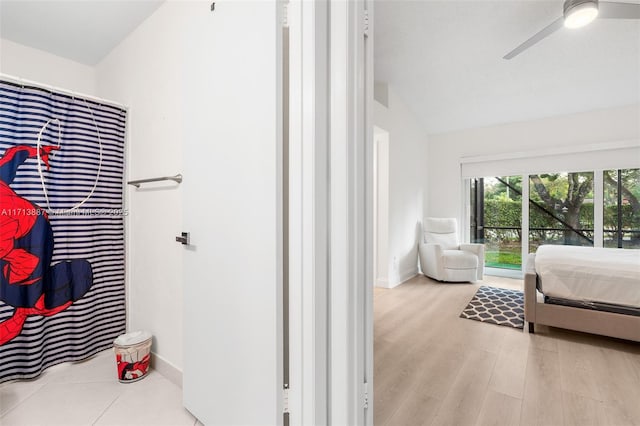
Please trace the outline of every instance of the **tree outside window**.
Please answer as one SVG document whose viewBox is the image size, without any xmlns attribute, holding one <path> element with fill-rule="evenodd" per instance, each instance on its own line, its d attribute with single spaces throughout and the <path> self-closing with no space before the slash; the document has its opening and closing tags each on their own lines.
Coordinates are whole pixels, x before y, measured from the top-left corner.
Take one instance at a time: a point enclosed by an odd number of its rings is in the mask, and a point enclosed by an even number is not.
<svg viewBox="0 0 640 426">
<path fill-rule="evenodd" d="M 604 226 L 603 238 L 605 247 L 632 248 L 640 248 L 640 169 L 622 169 L 618 170 L 607 170 L 603 172 L 604 190 L 604 203 L 603 208 Z"/>
<path fill-rule="evenodd" d="M 594 172 L 558 172 L 529 175 L 529 252 L 534 252 L 542 244 L 594 246 Z M 522 234 L 527 229 L 522 229 L 522 176 L 495 176 L 471 179 L 471 193 L 470 229 L 471 241 L 485 244 L 485 266 L 507 269 L 521 269 Z M 603 235 L 604 247 L 640 248 L 640 169 L 604 170 L 603 175 L 604 190 L 603 205 L 596 208 L 603 208 Z"/>
<path fill-rule="evenodd" d="M 533 252 L 542 244 L 593 246 L 593 172 L 561 172 L 550 174 L 537 174 L 529 176 L 530 186 L 529 228 L 530 232 L 529 251 Z"/>
</svg>

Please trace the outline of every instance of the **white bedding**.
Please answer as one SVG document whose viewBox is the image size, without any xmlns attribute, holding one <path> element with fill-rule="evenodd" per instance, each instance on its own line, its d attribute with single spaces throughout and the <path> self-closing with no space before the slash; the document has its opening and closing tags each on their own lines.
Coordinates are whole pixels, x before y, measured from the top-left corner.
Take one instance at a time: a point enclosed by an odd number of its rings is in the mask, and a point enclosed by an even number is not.
<svg viewBox="0 0 640 426">
<path fill-rule="evenodd" d="M 540 277 L 541 291 L 547 296 L 575 300 L 615 304 L 640 308 L 640 250 L 543 245 L 536 250 L 535 265 L 536 271 Z"/>
</svg>

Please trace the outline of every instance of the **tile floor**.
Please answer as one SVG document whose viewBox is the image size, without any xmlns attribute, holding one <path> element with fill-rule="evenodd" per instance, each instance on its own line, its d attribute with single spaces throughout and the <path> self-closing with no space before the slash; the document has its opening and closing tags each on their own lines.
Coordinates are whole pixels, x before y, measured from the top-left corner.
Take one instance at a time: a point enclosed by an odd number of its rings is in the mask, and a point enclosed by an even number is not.
<svg viewBox="0 0 640 426">
<path fill-rule="evenodd" d="M 182 407 L 182 390 L 158 373 L 152 370 L 146 378 L 134 383 L 122 384 L 117 381 L 114 356 L 112 350 L 105 350 L 85 362 L 63 364 L 50 368 L 37 379 L 0 384 L 0 425 L 5 426 L 50 425 L 118 425 L 170 425 L 175 426 L 200 424 L 189 412 Z"/>
</svg>

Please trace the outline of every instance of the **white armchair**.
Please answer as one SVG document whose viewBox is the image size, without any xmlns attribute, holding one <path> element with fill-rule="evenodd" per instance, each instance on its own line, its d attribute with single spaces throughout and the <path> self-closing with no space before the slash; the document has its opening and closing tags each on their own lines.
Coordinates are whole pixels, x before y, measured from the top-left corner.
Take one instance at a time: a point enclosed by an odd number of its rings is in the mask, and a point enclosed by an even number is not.
<svg viewBox="0 0 640 426">
<path fill-rule="evenodd" d="M 420 263 L 423 274 L 436 280 L 450 282 L 462 282 L 482 280 L 484 267 L 484 244 L 460 244 L 458 240 L 457 225 L 456 219 L 442 218 L 424 218 L 422 239 L 419 245 L 419 251 Z"/>
</svg>

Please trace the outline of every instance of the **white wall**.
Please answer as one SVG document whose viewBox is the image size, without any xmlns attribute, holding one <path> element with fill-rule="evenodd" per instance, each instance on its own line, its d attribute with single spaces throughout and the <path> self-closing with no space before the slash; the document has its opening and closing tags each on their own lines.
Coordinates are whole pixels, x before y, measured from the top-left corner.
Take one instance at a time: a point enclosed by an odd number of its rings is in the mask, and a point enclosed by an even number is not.
<svg viewBox="0 0 640 426">
<path fill-rule="evenodd" d="M 182 172 L 183 129 L 182 125 L 183 115 L 181 50 L 188 45 L 181 35 L 189 25 L 187 9 L 176 2 L 166 2 L 96 66 L 98 96 L 121 102 L 129 107 L 128 134 L 127 180 L 173 175 Z M 183 271 L 182 267 L 183 247 L 174 240 L 182 229 L 182 186 L 170 183 L 146 185 L 140 189 L 127 185 L 129 214 L 127 227 L 128 329 L 133 330 L 142 329 L 150 331 L 154 336 L 154 353 L 180 370 L 183 366 Z"/>
<path fill-rule="evenodd" d="M 556 117 L 526 122 L 522 122 L 436 135 L 429 135 L 428 161 L 429 183 L 427 212 L 429 216 L 442 217 L 457 217 L 463 224 L 461 171 L 460 161 L 461 157 L 486 156 L 525 152 L 542 155 L 553 150 L 563 149 L 576 154 L 571 157 L 576 163 L 583 162 L 585 156 L 582 152 L 587 145 L 607 144 L 621 141 L 640 140 L 640 105 L 624 107 Z M 567 166 L 567 171 L 571 171 L 571 162 Z"/>
<path fill-rule="evenodd" d="M 413 276 L 418 272 L 417 242 L 424 211 L 424 201 L 426 197 L 427 181 L 427 136 L 414 115 L 408 109 L 391 87 L 388 91 L 388 108 L 378 102 L 374 102 L 374 125 L 389 133 L 389 220 L 388 233 L 389 275 L 388 279 L 389 287 L 393 287 Z"/>
<path fill-rule="evenodd" d="M 95 71 L 92 67 L 39 50 L 16 43 L 6 39 L 0 39 L 0 72 L 16 77 L 36 82 L 87 95 L 95 95 L 96 90 Z"/>
</svg>

